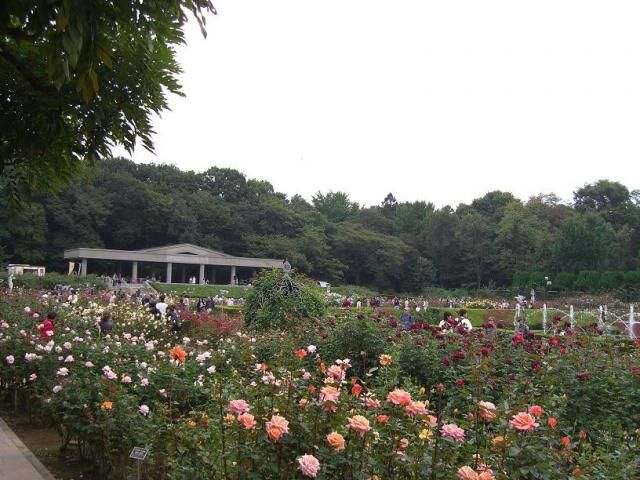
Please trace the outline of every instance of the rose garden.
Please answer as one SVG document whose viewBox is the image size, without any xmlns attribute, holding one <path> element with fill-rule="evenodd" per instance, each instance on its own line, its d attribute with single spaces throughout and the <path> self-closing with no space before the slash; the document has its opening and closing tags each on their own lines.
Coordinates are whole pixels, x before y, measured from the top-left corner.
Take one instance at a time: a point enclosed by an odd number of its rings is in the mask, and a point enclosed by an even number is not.
<svg viewBox="0 0 640 480">
<path fill-rule="evenodd" d="M 238 313 L 184 314 L 181 332 L 171 332 L 166 322 L 132 301 L 120 301 L 111 306 L 114 328 L 104 336 L 96 325 L 110 298 L 106 292 L 82 293 L 76 305 L 55 299 L 49 292 L 29 289 L 4 293 L 0 305 L 0 375 L 3 393 L 16 411 L 29 416 L 34 423 L 54 426 L 60 432 L 60 448 L 73 448 L 105 478 L 127 478 L 136 468 L 128 453 L 137 445 L 150 451 L 142 466 L 142 477 L 157 479 L 292 479 L 297 478 L 490 480 L 495 479 L 639 478 L 640 470 L 640 343 L 623 335 L 601 335 L 598 330 L 560 325 L 546 334 L 523 335 L 487 322 L 470 332 L 443 332 L 433 321 L 416 319 L 411 331 L 402 330 L 392 309 L 327 309 L 308 288 L 272 293 L 278 299 L 249 299 L 243 319 Z M 54 331 L 43 335 L 39 327 L 48 311 L 57 312 Z"/>
</svg>

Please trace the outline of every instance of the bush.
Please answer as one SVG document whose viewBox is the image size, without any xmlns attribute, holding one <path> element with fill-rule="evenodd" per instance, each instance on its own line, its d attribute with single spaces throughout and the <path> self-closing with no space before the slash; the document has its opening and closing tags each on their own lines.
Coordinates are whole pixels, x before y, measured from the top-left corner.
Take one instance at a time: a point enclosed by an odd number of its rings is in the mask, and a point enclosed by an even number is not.
<svg viewBox="0 0 640 480">
<path fill-rule="evenodd" d="M 605 271 L 602 275 L 599 281 L 599 288 L 607 290 L 616 290 L 622 288 L 624 284 L 625 277 L 624 272 L 618 271 Z"/>
<path fill-rule="evenodd" d="M 325 303 L 320 289 L 312 285 L 310 281 L 298 275 L 285 275 L 280 269 L 262 272 L 256 279 L 246 301 L 245 308 L 245 320 L 248 325 L 253 325 L 263 328 L 267 328 L 282 325 L 289 325 L 302 319 L 322 316 L 325 312 Z"/>
<path fill-rule="evenodd" d="M 555 289 L 559 290 L 564 291 L 572 290 L 574 288 L 574 284 L 576 280 L 576 275 L 570 272 L 559 272 L 553 280 L 553 284 L 552 285 Z"/>
<path fill-rule="evenodd" d="M 600 276 L 599 272 L 595 271 L 580 271 L 575 282 L 574 287 L 578 290 L 589 291 L 593 291 L 597 288 L 599 284 Z"/>
</svg>

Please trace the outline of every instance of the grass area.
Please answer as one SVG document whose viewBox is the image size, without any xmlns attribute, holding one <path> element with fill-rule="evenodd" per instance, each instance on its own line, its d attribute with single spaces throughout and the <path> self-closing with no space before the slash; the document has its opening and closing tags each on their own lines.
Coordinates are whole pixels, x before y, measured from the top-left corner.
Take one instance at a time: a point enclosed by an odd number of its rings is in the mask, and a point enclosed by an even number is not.
<svg viewBox="0 0 640 480">
<path fill-rule="evenodd" d="M 330 290 L 331 292 L 346 296 L 350 296 L 365 297 L 369 298 L 379 295 L 375 291 L 369 288 L 360 286 L 352 285 L 346 285 L 334 286 L 332 285 Z"/>
<path fill-rule="evenodd" d="M 168 284 L 156 282 L 151 284 L 158 292 L 178 296 L 184 294 L 188 297 L 193 298 L 204 298 L 210 296 L 222 296 L 221 291 L 229 292 L 224 296 L 233 298 L 243 298 L 247 296 L 248 287 L 221 285 Z"/>
</svg>

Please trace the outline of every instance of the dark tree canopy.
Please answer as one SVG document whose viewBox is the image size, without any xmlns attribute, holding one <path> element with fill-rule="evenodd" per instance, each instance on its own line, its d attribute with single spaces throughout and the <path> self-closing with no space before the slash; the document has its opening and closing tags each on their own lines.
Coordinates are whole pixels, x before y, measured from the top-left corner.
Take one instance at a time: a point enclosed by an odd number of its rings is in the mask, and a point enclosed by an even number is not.
<svg viewBox="0 0 640 480">
<path fill-rule="evenodd" d="M 182 29 L 190 12 L 204 31 L 206 12 L 216 13 L 210 0 L 135 1 L 123 0 L 3 0 L 0 4 L 0 176 L 7 201 L 13 205 L 25 202 L 35 191 L 58 192 L 85 165 L 109 156 L 114 145 L 121 143 L 130 153 L 138 140 L 148 150 L 153 150 L 151 115 L 167 109 L 167 93 L 181 94 L 177 79 L 180 68 L 175 58 L 175 46 L 184 41 Z"/>
<path fill-rule="evenodd" d="M 213 167 L 204 172 L 182 171 L 171 165 L 137 164 L 121 158 L 98 161 L 87 182 L 74 182 L 57 196 L 38 194 L 18 213 L 10 213 L 6 207 L 7 198 L 0 191 L 0 260 L 18 263 L 43 263 L 51 270 L 63 270 L 62 250 L 82 246 L 133 250 L 168 244 L 188 242 L 242 256 L 289 258 L 296 270 L 319 280 L 368 286 L 387 292 L 421 292 L 428 286 L 469 287 L 542 285 L 545 275 L 552 275 L 554 288 L 604 288 L 635 283 L 635 276 L 625 273 L 640 268 L 639 206 L 632 202 L 627 207 L 624 224 L 616 226 L 610 217 L 594 207 L 583 211 L 561 203 L 553 195 L 538 195 L 524 203 L 509 194 L 490 194 L 454 210 L 447 206 L 439 208 L 428 202 L 398 202 L 390 210 L 381 205 L 360 208 L 344 192 L 317 193 L 312 204 L 297 194 L 289 199 L 267 182 L 249 178 L 236 170 Z"/>
</svg>

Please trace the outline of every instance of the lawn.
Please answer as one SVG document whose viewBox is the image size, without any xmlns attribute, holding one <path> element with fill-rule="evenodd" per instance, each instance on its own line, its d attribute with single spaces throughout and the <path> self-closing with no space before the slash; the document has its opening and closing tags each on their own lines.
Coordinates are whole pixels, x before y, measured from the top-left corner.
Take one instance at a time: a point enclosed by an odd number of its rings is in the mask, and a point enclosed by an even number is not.
<svg viewBox="0 0 640 480">
<path fill-rule="evenodd" d="M 158 292 L 174 295 L 180 295 L 184 294 L 191 298 L 204 298 L 210 296 L 223 296 L 222 292 L 226 292 L 224 296 L 234 298 L 244 298 L 247 294 L 248 287 L 221 285 L 202 285 L 198 284 L 194 285 L 186 284 L 168 284 L 156 282 L 151 284 Z"/>
</svg>

